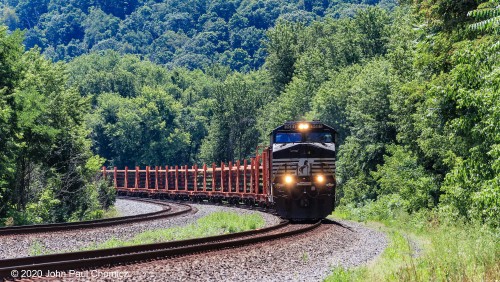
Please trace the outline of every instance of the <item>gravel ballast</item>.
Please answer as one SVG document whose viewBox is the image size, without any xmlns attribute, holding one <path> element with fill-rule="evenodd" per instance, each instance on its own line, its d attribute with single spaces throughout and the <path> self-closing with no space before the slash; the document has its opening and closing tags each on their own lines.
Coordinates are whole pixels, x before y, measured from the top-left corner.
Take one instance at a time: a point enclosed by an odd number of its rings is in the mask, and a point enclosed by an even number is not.
<svg viewBox="0 0 500 282">
<path fill-rule="evenodd" d="M 108 227 L 60 232 L 45 233 L 24 235 L 16 235 L 0 236 L 0 259 L 20 257 L 33 255 L 37 252 L 52 253 L 61 252 L 76 251 L 93 244 L 101 243 L 113 238 L 123 240 L 127 240 L 144 231 L 153 230 L 186 225 L 194 222 L 198 219 L 211 213 L 218 211 L 229 211 L 236 212 L 240 214 L 259 213 L 264 219 L 267 226 L 275 225 L 280 221 L 278 217 L 257 211 L 218 206 L 191 204 L 197 211 L 196 213 L 187 214 L 170 218 L 126 224 Z M 126 213 L 121 216 L 130 215 L 142 211 L 141 213 L 151 212 L 161 209 L 161 206 L 148 203 L 126 200 L 120 200 L 118 209 L 131 209 Z M 172 204 L 172 211 L 176 204 Z"/>
<path fill-rule="evenodd" d="M 334 267 L 340 267 L 349 268 L 363 264 L 377 257 L 387 245 L 387 239 L 383 233 L 366 227 L 360 224 L 346 221 L 330 221 L 312 232 L 284 239 L 239 248 L 199 254 L 172 259 L 159 260 L 96 270 L 83 274 L 84 278 L 68 277 L 62 279 L 68 281 L 85 281 L 89 279 L 95 281 L 108 281 L 104 278 L 114 275 L 124 281 L 272 281 L 321 281 L 330 274 Z"/>
<path fill-rule="evenodd" d="M 123 199 L 116 199 L 115 208 L 119 216 L 130 216 L 154 212 L 162 210 L 162 206 L 150 203 L 136 201 Z"/>
</svg>

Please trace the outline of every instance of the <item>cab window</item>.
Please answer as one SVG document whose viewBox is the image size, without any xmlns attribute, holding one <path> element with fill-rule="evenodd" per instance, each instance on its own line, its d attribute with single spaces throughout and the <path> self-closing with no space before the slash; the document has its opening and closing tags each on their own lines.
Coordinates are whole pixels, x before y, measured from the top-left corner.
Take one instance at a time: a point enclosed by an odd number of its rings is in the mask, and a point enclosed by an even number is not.
<svg viewBox="0 0 500 282">
<path fill-rule="evenodd" d="M 332 134 L 329 132 L 310 132 L 306 134 L 306 142 L 310 142 L 327 143 L 332 143 L 333 141 Z"/>
<path fill-rule="evenodd" d="M 302 138 L 302 134 L 301 133 L 287 132 L 277 132 L 275 138 L 275 143 L 294 143 L 301 142 Z"/>
</svg>

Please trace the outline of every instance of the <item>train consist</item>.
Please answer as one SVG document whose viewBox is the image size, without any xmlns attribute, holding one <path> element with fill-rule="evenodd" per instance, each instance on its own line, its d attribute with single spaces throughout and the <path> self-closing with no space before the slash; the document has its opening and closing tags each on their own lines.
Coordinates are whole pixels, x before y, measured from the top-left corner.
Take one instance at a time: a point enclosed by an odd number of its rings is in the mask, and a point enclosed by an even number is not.
<svg viewBox="0 0 500 282">
<path fill-rule="evenodd" d="M 112 179 L 119 194 L 132 195 L 146 195 L 152 197 L 197 201 L 224 202 L 236 204 L 256 205 L 274 207 L 280 216 L 284 218 L 297 220 L 320 219 L 325 217 L 333 211 L 335 199 L 335 130 L 319 121 L 293 121 L 287 122 L 273 130 L 270 135 L 271 139 L 270 146 L 265 148 L 249 160 L 225 163 L 191 167 L 185 166 L 147 167 L 143 171 L 139 168 L 119 170 L 115 168 L 111 170 L 103 169 L 104 176 Z"/>
</svg>

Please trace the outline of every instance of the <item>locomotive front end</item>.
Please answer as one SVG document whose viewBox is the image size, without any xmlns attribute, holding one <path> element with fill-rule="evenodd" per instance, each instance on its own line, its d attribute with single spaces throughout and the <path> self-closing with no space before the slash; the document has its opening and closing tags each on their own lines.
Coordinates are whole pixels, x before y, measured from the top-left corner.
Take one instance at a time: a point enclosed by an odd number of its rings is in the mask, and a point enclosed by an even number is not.
<svg viewBox="0 0 500 282">
<path fill-rule="evenodd" d="M 288 122 L 274 130 L 271 135 L 271 172 L 272 197 L 279 215 L 284 218 L 298 220 L 321 219 L 329 215 L 334 210 L 336 179 L 335 181 L 335 130 L 319 121 L 311 122 Z"/>
</svg>

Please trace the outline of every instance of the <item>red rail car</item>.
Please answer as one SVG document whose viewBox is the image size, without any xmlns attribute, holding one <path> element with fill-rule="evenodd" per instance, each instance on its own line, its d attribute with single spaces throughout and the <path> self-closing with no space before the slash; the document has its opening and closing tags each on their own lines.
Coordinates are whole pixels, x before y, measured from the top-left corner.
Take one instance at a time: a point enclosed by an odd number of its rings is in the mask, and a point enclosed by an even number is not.
<svg viewBox="0 0 500 282">
<path fill-rule="evenodd" d="M 112 180 L 115 188 L 120 195 L 142 195 L 152 197 L 183 200 L 219 202 L 226 201 L 232 204 L 240 204 L 268 206 L 270 202 L 269 175 L 269 148 L 265 148 L 263 152 L 248 160 L 226 163 L 222 162 L 218 167 L 214 162 L 210 165 L 204 164 L 200 167 L 196 165 L 190 167 L 186 166 L 177 166 L 151 167 L 147 166 L 143 169 L 136 167 L 132 170 L 127 167 L 120 170 L 116 167 L 109 169 L 103 166 L 102 171 L 104 177 Z"/>
</svg>

